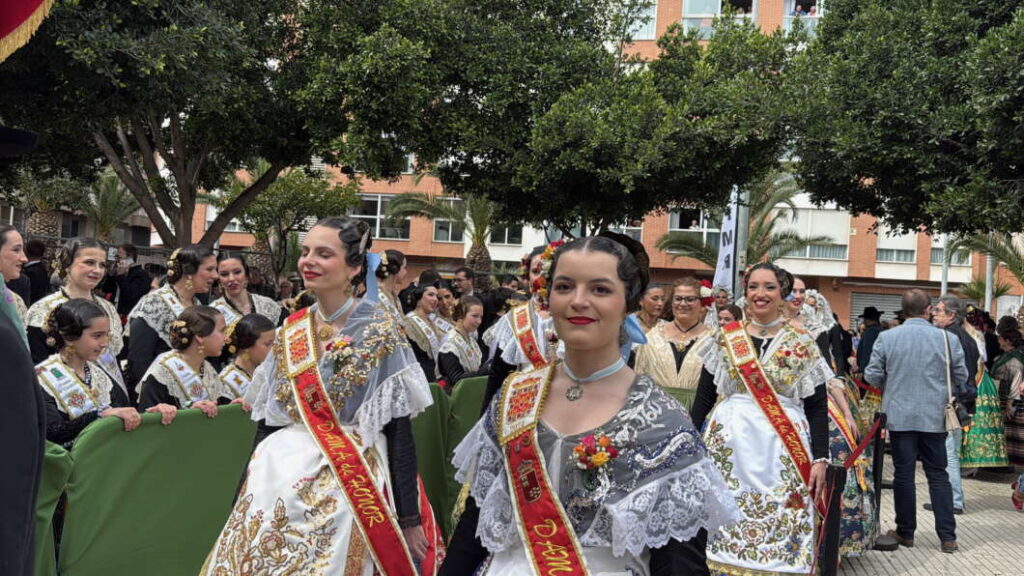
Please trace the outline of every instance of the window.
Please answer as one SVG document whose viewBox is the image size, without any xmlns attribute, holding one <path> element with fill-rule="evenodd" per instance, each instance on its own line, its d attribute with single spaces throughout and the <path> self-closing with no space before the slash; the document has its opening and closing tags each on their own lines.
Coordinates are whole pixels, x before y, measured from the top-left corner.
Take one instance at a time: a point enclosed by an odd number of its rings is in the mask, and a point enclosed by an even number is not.
<svg viewBox="0 0 1024 576">
<path fill-rule="evenodd" d="M 369 195 L 361 195 L 361 203 L 349 214 L 354 218 L 364 220 L 370 226 L 374 238 L 387 239 L 408 240 L 410 232 L 410 218 L 392 219 L 387 216 L 387 204 L 390 200 L 389 196 L 371 194 Z"/>
<path fill-rule="evenodd" d="M 723 13 L 723 7 L 730 6 L 736 18 L 748 18 L 754 16 L 756 8 L 756 0 L 684 0 L 684 7 L 683 24 L 686 30 L 699 29 L 701 38 L 709 38 L 713 32 L 712 27 L 714 18 Z"/>
<path fill-rule="evenodd" d="M 674 232 L 696 236 L 702 239 L 705 245 L 718 246 L 721 218 L 698 209 L 686 208 L 677 208 L 669 213 L 669 232 Z"/>
<path fill-rule="evenodd" d="M 512 225 L 508 226 L 495 226 L 491 228 L 490 235 L 490 244 L 515 245 L 522 245 L 523 229 L 522 225 Z"/>
<path fill-rule="evenodd" d="M 799 19 L 808 32 L 810 36 L 814 35 L 819 21 L 825 10 L 825 0 L 785 0 L 784 5 L 784 19 L 783 26 L 786 31 L 791 30 L 794 21 Z"/>
<path fill-rule="evenodd" d="M 635 18 L 630 34 L 633 40 L 654 40 L 656 37 L 656 24 L 657 2 L 654 1 L 645 6 L 633 7 L 636 12 Z"/>
<path fill-rule="evenodd" d="M 85 222 L 83 218 L 65 213 L 62 215 L 61 224 L 61 238 L 72 238 L 82 236 L 85 230 Z"/>
<path fill-rule="evenodd" d="M 783 257 L 790 258 L 818 259 L 827 260 L 846 260 L 848 246 L 844 244 L 812 244 L 802 249 L 788 253 Z"/>
<path fill-rule="evenodd" d="M 23 209 L 12 206 L 0 206 L 0 223 L 12 225 L 20 230 L 24 230 L 26 217 Z"/>
<path fill-rule="evenodd" d="M 205 229 L 208 230 L 216 218 L 219 214 L 219 210 L 213 205 L 207 205 L 206 210 L 206 224 Z M 237 219 L 232 219 L 225 228 L 223 232 L 246 232 Z"/>
<path fill-rule="evenodd" d="M 884 263 L 915 263 L 915 250 L 886 248 L 878 248 L 876 251 L 876 261 Z"/>
<path fill-rule="evenodd" d="M 957 250 L 951 255 L 950 266 L 970 266 L 970 253 L 966 250 Z M 936 265 L 943 265 L 944 247 L 933 247 L 931 250 L 931 264 Z"/>
<path fill-rule="evenodd" d="M 794 232 L 804 238 L 825 236 L 829 241 L 820 241 L 785 255 L 786 258 L 794 258 L 828 260 L 846 260 L 848 256 L 848 239 L 850 227 L 849 213 L 844 211 L 814 208 L 797 208 L 794 217 L 787 213 L 777 224 L 779 231 Z"/>
<path fill-rule="evenodd" d="M 402 167 L 401 172 L 404 174 L 412 174 L 414 170 L 415 162 L 415 158 L 413 154 L 409 153 L 404 155 Z"/>
<path fill-rule="evenodd" d="M 464 238 L 465 228 L 465 222 L 459 222 L 443 219 L 434 219 L 434 242 L 443 242 L 462 243 Z M 449 199 L 446 201 L 452 204 L 458 203 L 461 204 L 462 201 L 457 199 Z"/>
<path fill-rule="evenodd" d="M 623 234 L 639 242 L 642 242 L 642 220 L 634 220 L 625 223 L 624 225 L 618 226 L 613 226 L 609 227 L 609 230 L 615 232 Z"/>
</svg>

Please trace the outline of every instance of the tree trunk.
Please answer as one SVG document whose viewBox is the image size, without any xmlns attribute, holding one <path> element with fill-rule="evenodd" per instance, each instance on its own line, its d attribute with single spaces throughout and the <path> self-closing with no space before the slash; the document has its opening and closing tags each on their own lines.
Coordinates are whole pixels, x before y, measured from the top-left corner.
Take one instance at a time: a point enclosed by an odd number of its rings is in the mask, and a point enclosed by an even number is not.
<svg viewBox="0 0 1024 576">
<path fill-rule="evenodd" d="M 27 236 L 44 236 L 54 238 L 59 238 L 61 229 L 61 216 L 60 211 L 33 211 L 29 216 L 26 222 L 26 227 L 25 231 Z"/>
<path fill-rule="evenodd" d="M 482 244 L 474 243 L 467 254 L 465 265 L 476 273 L 476 278 L 474 282 L 474 287 L 476 291 L 484 292 L 490 290 L 492 286 L 491 276 L 492 268 L 492 261 L 486 246 Z"/>
<path fill-rule="evenodd" d="M 262 272 L 265 279 L 269 278 L 273 279 L 275 285 L 279 271 L 278 271 L 272 256 L 272 250 L 268 239 L 263 237 L 257 236 L 251 249 L 252 251 L 247 262 L 251 268 L 257 268 Z"/>
</svg>

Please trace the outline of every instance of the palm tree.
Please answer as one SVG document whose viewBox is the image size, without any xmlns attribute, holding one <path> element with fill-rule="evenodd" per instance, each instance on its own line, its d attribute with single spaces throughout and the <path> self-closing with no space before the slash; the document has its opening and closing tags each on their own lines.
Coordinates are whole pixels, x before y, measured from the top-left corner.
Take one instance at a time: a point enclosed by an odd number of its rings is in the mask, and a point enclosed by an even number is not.
<svg viewBox="0 0 1024 576">
<path fill-rule="evenodd" d="M 477 290 L 484 291 L 490 289 L 492 261 L 486 243 L 492 230 L 496 225 L 494 204 L 485 198 L 474 195 L 467 195 L 459 201 L 418 192 L 407 192 L 394 196 L 388 204 L 388 217 L 396 219 L 411 217 L 420 217 L 432 220 L 447 220 L 454 226 L 464 226 L 472 244 L 465 259 L 466 266 L 477 272 L 475 286 Z"/>
<path fill-rule="evenodd" d="M 966 250 L 972 252 L 980 252 L 1004 265 L 1011 274 L 1024 284 L 1024 251 L 1015 239 L 1011 236 L 997 233 L 990 234 L 977 234 L 957 239 L 949 244 L 949 255 L 955 254 L 958 250 Z"/>
<path fill-rule="evenodd" d="M 102 242 L 109 242 L 114 231 L 123 224 L 126 219 L 139 208 L 138 203 L 117 175 L 113 171 L 107 170 L 90 187 L 88 191 L 84 196 L 80 210 L 94 226 L 95 238 Z"/>
<path fill-rule="evenodd" d="M 960 297 L 977 302 L 983 303 L 985 299 L 985 281 L 984 277 L 975 276 L 971 281 L 962 285 L 955 290 Z M 996 279 L 993 286 L 992 293 L 993 301 L 1009 293 L 1011 289 L 1011 285 Z"/>
<path fill-rule="evenodd" d="M 827 236 L 804 236 L 792 230 L 780 230 L 779 226 L 786 220 L 794 221 L 798 214 L 793 198 L 802 191 L 791 174 L 781 171 L 773 171 L 754 183 L 749 190 L 750 214 L 746 261 L 751 264 L 782 257 L 793 252 L 801 251 L 813 244 L 832 244 L 832 239 Z M 717 267 L 718 245 L 707 245 L 701 237 L 683 232 L 669 232 L 659 239 L 657 246 L 661 250 L 673 253 L 673 258 L 689 256 L 713 268 Z"/>
</svg>

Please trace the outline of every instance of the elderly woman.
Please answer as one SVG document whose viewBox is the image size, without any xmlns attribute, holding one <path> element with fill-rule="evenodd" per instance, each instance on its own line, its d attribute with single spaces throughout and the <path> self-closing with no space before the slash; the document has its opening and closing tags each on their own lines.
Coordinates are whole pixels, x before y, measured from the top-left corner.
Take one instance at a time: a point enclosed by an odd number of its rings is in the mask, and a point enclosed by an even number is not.
<svg viewBox="0 0 1024 576">
<path fill-rule="evenodd" d="M 703 363 L 699 356 L 692 352 L 712 331 L 703 321 L 707 308 L 712 302 L 712 298 L 701 296 L 702 285 L 693 277 L 685 277 L 675 281 L 672 286 L 672 295 L 670 301 L 672 320 L 650 330 L 647 335 L 647 344 L 637 347 L 635 368 L 638 373 L 650 376 L 658 385 L 669 388 L 696 389 Z"/>
</svg>

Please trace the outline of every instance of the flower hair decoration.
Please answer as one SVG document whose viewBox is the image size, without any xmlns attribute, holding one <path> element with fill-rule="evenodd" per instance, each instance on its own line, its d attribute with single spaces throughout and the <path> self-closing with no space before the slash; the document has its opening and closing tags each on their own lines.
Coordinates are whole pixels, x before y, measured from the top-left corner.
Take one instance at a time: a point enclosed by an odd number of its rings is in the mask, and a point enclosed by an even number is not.
<svg viewBox="0 0 1024 576">
<path fill-rule="evenodd" d="M 699 281 L 700 287 L 699 294 L 701 301 L 703 307 L 710 307 L 714 302 L 714 293 L 711 282 L 706 279 L 702 279 Z"/>
<path fill-rule="evenodd" d="M 171 322 L 170 327 L 172 333 L 177 333 L 181 337 L 186 338 L 190 336 L 191 332 L 187 325 L 185 321 L 180 320 L 176 320 Z"/>
<path fill-rule="evenodd" d="M 542 309 L 546 310 L 548 305 L 548 277 L 550 273 L 554 255 L 559 248 L 566 243 L 562 240 L 558 240 L 550 243 L 540 255 L 541 263 L 541 273 L 533 282 L 532 287 L 532 291 L 537 297 L 541 304 Z M 528 275 L 529 269 L 526 270 Z M 526 265 L 529 266 L 529 261 Z"/>
<path fill-rule="evenodd" d="M 227 327 L 226 332 L 227 349 L 229 353 L 233 355 L 237 353 L 237 344 L 234 340 L 234 333 L 239 321 L 236 321 Z"/>
<path fill-rule="evenodd" d="M 382 271 L 382 277 L 387 278 L 389 274 L 388 271 L 388 267 L 389 263 L 386 250 L 380 253 L 380 266 L 377 268 Z"/>
<path fill-rule="evenodd" d="M 170 256 L 166 263 L 167 265 L 167 276 L 172 279 L 176 274 L 174 268 L 176 264 L 176 260 L 180 252 L 180 248 L 173 250 Z"/>
</svg>

